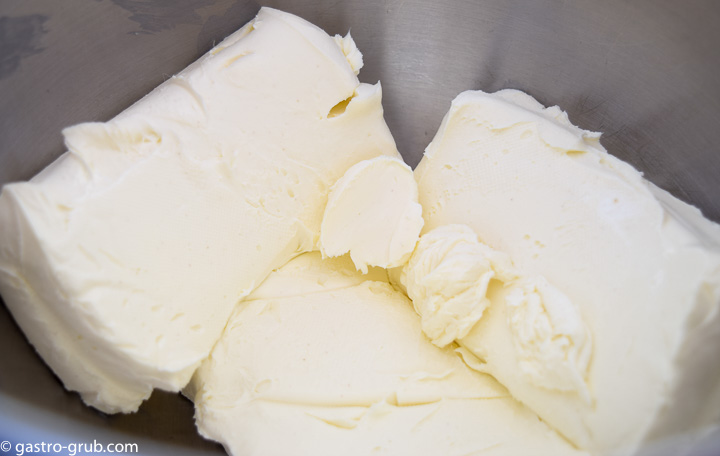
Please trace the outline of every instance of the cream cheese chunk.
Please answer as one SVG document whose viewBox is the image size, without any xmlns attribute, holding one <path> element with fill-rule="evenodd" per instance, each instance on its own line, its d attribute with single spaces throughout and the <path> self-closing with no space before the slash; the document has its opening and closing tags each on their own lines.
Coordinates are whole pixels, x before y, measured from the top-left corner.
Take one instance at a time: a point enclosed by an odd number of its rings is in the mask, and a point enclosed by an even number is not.
<svg viewBox="0 0 720 456">
<path fill-rule="evenodd" d="M 346 36 L 342 37 L 339 35 L 335 35 L 334 39 L 345 55 L 354 73 L 358 75 L 360 70 L 364 64 L 362 54 L 357 47 L 349 32 Z"/>
<path fill-rule="evenodd" d="M 465 225 L 446 225 L 431 230 L 422 236 L 410 260 L 403 268 L 399 278 L 422 321 L 423 332 L 439 347 L 459 339 L 464 341 L 471 329 L 475 335 L 472 354 L 461 348 L 464 358 L 478 370 L 495 373 L 504 368 L 518 370 L 522 381 L 548 389 L 578 392 L 588 402 L 589 394 L 585 381 L 592 348 L 589 332 L 574 304 L 560 291 L 541 276 L 528 276 L 515 269 L 509 257 L 479 241 L 473 230 Z M 489 331 L 474 328 L 492 304 L 505 307 L 507 325 L 502 325 L 508 336 L 501 339 L 489 337 Z M 493 360 L 487 367 L 475 359 L 482 353 L 483 359 Z M 495 296 L 495 290 L 501 290 L 502 297 Z"/>
<path fill-rule="evenodd" d="M 443 347 L 466 335 L 482 316 L 484 311 L 490 303 L 486 297 L 488 284 L 497 274 L 493 263 L 502 263 L 498 261 L 491 261 L 491 257 L 497 257 L 499 254 L 477 240 L 477 236 L 469 227 L 461 225 L 447 225 L 430 231 L 421 237 L 408 263 L 401 271 L 399 281 L 412 301 L 415 309 L 422 319 L 422 329 L 435 345 Z"/>
<path fill-rule="evenodd" d="M 6 185 L 0 198 L 0 294 L 28 339 L 69 390 L 78 391 L 86 403 L 108 413 L 134 411 L 155 387 L 175 392 L 185 386 L 220 336 L 236 302 L 250 293 L 269 273 L 299 253 L 316 248 L 329 189 L 354 163 L 379 156 L 400 157 L 383 118 L 380 85 L 360 84 L 356 76 L 363 59 L 349 36 L 337 40 L 299 17 L 264 7 L 254 20 L 216 46 L 209 53 L 107 123 L 85 123 L 63 131 L 69 151 L 30 181 Z"/>
<path fill-rule="evenodd" d="M 417 185 L 411 169 L 401 159 L 385 156 L 381 156 L 354 164 L 331 189 L 321 225 L 320 246 L 323 256 L 336 257 L 349 252 L 352 260 L 358 269 L 366 273 L 368 266 L 388 268 L 401 266 L 408 260 L 414 248 L 423 225 L 422 209 L 418 202 Z"/>
<path fill-rule="evenodd" d="M 642 441 L 700 428 L 718 419 L 720 370 L 720 228 L 691 207 L 648 184 L 634 168 L 608 154 L 599 142 L 599 135 L 573 126 L 558 107 L 545 108 L 530 96 L 510 89 L 495 93 L 467 92 L 458 95 L 415 172 L 425 219 L 425 233 L 448 224 L 469 225 L 482 242 L 509 256 L 520 274 L 531 279 L 507 283 L 493 279 L 488 286 L 483 315 L 465 337 L 458 339 L 468 363 L 496 377 L 512 394 L 577 446 L 596 452 L 609 451 L 632 452 Z M 587 357 L 587 398 L 571 385 L 578 382 L 563 374 L 568 384 L 561 388 L 549 388 L 543 378 L 557 386 L 561 376 L 550 376 L 552 363 L 544 363 L 541 356 L 583 340 L 581 322 L 586 325 L 593 345 L 588 356 L 581 349 L 566 352 L 581 374 Z M 556 346 L 551 331 L 558 332 L 560 344 Z M 579 318 L 564 310 L 575 307 Z M 534 369 L 539 377 L 527 376 Z"/>
<path fill-rule="evenodd" d="M 592 349 L 590 335 L 575 306 L 561 291 L 554 287 L 542 276 L 522 278 L 516 282 L 505 285 L 503 300 L 507 312 L 506 321 L 517 358 L 510 361 L 518 366 L 528 382 L 546 389 L 579 392 L 587 402 L 590 398 L 585 381 Z M 501 361 L 505 363 L 512 358 L 508 357 Z M 475 333 L 482 334 L 481 328 Z M 486 353 L 491 349 L 485 348 Z"/>
<path fill-rule="evenodd" d="M 581 454 L 514 398 L 490 376 L 468 369 L 452 346 L 437 348 L 421 333 L 419 320 L 406 296 L 392 288 L 383 269 L 370 268 L 367 275 L 361 275 L 347 256 L 323 260 L 317 251 L 299 256 L 269 276 L 267 280 L 238 306 L 212 353 L 195 374 L 185 393 L 196 402 L 196 423 L 202 435 L 222 443 L 230 454 L 240 456 L 370 454 L 415 455 L 458 455 L 477 454 L 500 455 L 534 454 L 555 455 Z"/>
</svg>

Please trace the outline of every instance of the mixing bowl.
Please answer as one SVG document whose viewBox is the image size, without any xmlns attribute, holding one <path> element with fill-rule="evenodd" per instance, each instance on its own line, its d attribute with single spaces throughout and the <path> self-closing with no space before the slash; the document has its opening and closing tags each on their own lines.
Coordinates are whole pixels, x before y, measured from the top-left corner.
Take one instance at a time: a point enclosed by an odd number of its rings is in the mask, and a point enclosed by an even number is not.
<svg viewBox="0 0 720 456">
<path fill-rule="evenodd" d="M 603 144 L 613 154 L 637 167 L 652 182 L 702 209 L 707 217 L 720 222 L 720 151 L 715 143 L 720 117 L 720 3 L 713 0 L 607 0 L 457 1 L 415 0 L 373 1 L 268 0 L 262 4 L 300 15 L 332 34 L 351 31 L 366 60 L 359 78 L 366 82 L 382 81 L 386 119 L 408 164 L 416 165 L 455 95 L 464 90 L 514 88 L 526 91 L 546 105 L 558 104 L 568 111 L 571 120 L 582 128 L 604 132 Z M 30 178 L 63 152 L 61 128 L 82 121 L 107 120 L 194 60 L 254 16 L 261 5 L 253 1 L 207 0 L 11 0 L 0 3 L 0 183 Z M 141 454 L 222 454 L 222 448 L 197 436 L 192 420 L 192 404 L 177 395 L 157 391 L 136 415 L 106 416 L 82 405 L 78 395 L 67 393 L 25 340 L 4 306 L 0 306 L 0 439 L 14 445 L 24 442 L 135 442 Z M 720 454 L 720 437 L 715 433 L 696 446 L 692 454 Z M 676 439 L 646 450 L 647 454 L 675 454 L 685 441 Z"/>
</svg>

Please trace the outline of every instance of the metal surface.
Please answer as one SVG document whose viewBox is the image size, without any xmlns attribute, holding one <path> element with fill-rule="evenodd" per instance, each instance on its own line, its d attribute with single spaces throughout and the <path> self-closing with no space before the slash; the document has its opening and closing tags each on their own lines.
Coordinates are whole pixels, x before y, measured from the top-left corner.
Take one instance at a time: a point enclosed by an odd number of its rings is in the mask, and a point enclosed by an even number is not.
<svg viewBox="0 0 720 456">
<path fill-rule="evenodd" d="M 657 0 L 633 1 L 492 0 L 440 2 L 436 0 L 363 1 L 271 0 L 262 3 L 297 14 L 334 34 L 350 30 L 366 59 L 360 80 L 383 83 L 385 116 L 405 159 L 415 166 L 455 95 L 466 89 L 496 90 L 509 87 L 527 91 L 545 104 L 558 104 L 569 112 L 570 120 L 584 128 L 604 132 L 603 143 L 610 152 L 638 168 L 654 183 L 698 207 L 711 219 L 720 220 L 720 151 L 715 140 L 720 118 L 720 4 L 714 0 L 700 1 Z M 260 5 L 252 1 L 158 0 L 4 0 L 0 6 L 0 183 L 29 178 L 63 152 L 60 129 L 80 121 L 108 120 L 254 16 Z M 195 435 L 191 403 L 174 395 L 156 392 L 137 415 L 106 417 L 82 405 L 77 395 L 66 393 L 25 341 L 4 307 L 0 305 L 0 437 L 19 442 L 23 435 L 63 439 L 138 442 L 142 454 L 222 453 L 222 448 Z M 715 441 L 707 454 L 717 454 L 720 443 Z"/>
</svg>

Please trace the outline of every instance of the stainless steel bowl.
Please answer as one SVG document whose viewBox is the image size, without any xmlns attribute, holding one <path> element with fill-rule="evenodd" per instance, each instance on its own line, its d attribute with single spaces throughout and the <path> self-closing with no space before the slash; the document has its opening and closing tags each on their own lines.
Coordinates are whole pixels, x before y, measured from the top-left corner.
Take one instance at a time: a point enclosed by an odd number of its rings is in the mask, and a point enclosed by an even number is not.
<svg viewBox="0 0 720 456">
<path fill-rule="evenodd" d="M 603 142 L 609 151 L 644 172 L 648 179 L 682 199 L 700 207 L 708 217 L 720 222 L 720 150 L 716 142 L 720 111 L 720 3 L 713 0 L 526 0 L 441 1 L 431 0 L 362 1 L 270 0 L 262 4 L 298 14 L 333 34 L 351 31 L 366 60 L 360 78 L 367 82 L 383 81 L 385 116 L 406 161 L 415 166 L 453 99 L 461 90 L 515 88 L 527 91 L 545 104 L 557 104 L 567 110 L 572 121 L 583 128 L 604 132 Z M 208 0 L 8 0 L 0 4 L 0 183 L 29 178 L 63 152 L 60 129 L 77 122 L 108 119 L 194 60 L 254 16 L 260 5 L 252 1 Z M 142 454 L 222 453 L 222 448 L 199 437 L 193 428 L 191 403 L 177 396 L 157 391 L 136 415 L 106 416 L 82 405 L 78 395 L 67 393 L 29 346 L 4 307 L 0 305 L 0 439 L 14 442 L 136 442 Z M 695 454 L 720 454 L 720 436 L 715 435 L 695 450 Z M 665 446 L 648 450 L 654 454 L 675 452 Z"/>
</svg>

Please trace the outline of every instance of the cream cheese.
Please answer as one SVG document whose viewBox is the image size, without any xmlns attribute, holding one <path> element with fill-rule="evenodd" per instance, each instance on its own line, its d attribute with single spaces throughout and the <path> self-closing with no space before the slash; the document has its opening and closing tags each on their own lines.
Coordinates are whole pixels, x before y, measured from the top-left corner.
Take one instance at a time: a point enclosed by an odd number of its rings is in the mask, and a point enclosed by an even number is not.
<svg viewBox="0 0 720 456">
<path fill-rule="evenodd" d="M 526 381 L 547 389 L 580 393 L 586 401 L 590 403 L 590 396 L 585 382 L 592 348 L 590 335 L 575 306 L 562 292 L 550 284 L 540 275 L 521 279 L 505 286 L 503 301 L 507 312 L 506 321 L 511 336 L 519 370 L 526 377 Z"/>
<path fill-rule="evenodd" d="M 418 202 L 417 186 L 411 169 L 399 158 L 381 156 L 355 164 L 339 179 L 331 189 L 321 225 L 320 246 L 322 254 L 329 257 L 337 257 L 349 252 L 351 259 L 359 270 L 366 272 L 369 265 L 390 268 L 403 265 L 411 255 L 423 225 L 422 209 Z"/>
<path fill-rule="evenodd" d="M 407 297 L 389 286 L 385 270 L 370 268 L 367 276 L 361 276 L 347 256 L 323 260 L 318 252 L 302 254 L 277 271 L 239 305 L 219 342 L 194 376 L 185 394 L 195 400 L 197 425 L 202 435 L 222 443 L 231 455 L 335 455 L 340 454 L 449 455 L 486 454 L 503 455 L 534 454 L 556 455 L 581 454 L 513 398 L 492 377 L 470 370 L 454 352 L 455 345 L 439 348 L 431 344 L 421 332 L 420 323 Z M 288 293 L 289 283 L 296 292 Z"/>
<path fill-rule="evenodd" d="M 487 367 L 478 361 L 473 362 L 465 348 L 461 349 L 465 359 L 478 370 L 494 373 L 498 370 L 495 361 L 517 369 L 523 381 L 548 389 L 577 392 L 588 402 L 589 393 L 585 382 L 592 348 L 590 334 L 575 305 L 559 290 L 541 276 L 529 276 L 516 269 L 508 256 L 494 250 L 478 240 L 473 230 L 465 225 L 446 225 L 431 230 L 422 236 L 410 260 L 403 268 L 399 278 L 421 319 L 424 333 L 438 346 L 444 346 L 456 340 L 464 341 L 471 329 L 474 335 L 472 349 L 475 357 L 492 358 L 493 364 Z M 501 339 L 485 337 L 487 331 L 474 328 L 482 318 L 486 309 L 492 305 L 504 307 L 507 325 L 503 325 L 508 337 Z"/>
<path fill-rule="evenodd" d="M 350 36 L 337 40 L 299 17 L 264 7 L 254 20 L 111 121 L 78 125 L 63 131 L 69 151 L 30 181 L 4 186 L 0 202 L 0 294 L 33 346 L 69 389 L 80 392 L 85 402 L 107 413 L 134 411 L 155 387 L 175 392 L 184 386 L 220 336 L 236 302 L 251 292 L 269 273 L 299 253 L 316 248 L 329 189 L 354 163 L 382 155 L 399 157 L 383 116 L 380 85 L 359 84 L 356 74 L 363 61 Z"/>
<path fill-rule="evenodd" d="M 525 93 L 505 89 L 497 93 L 467 92 L 458 95 L 415 173 L 425 220 L 425 233 L 448 224 L 466 224 L 489 246 L 509 255 L 515 268 L 526 277 L 543 277 L 545 281 L 509 284 L 491 279 L 486 296 L 490 302 L 476 325 L 459 341 L 471 364 L 496 377 L 514 396 L 579 447 L 599 452 L 614 450 L 630 452 L 648 438 L 703 426 L 718 418 L 720 373 L 716 367 L 720 354 L 720 228 L 683 203 L 652 188 L 634 168 L 608 154 L 599 143 L 599 135 L 575 127 L 558 107 L 545 108 Z M 551 376 L 555 361 L 544 360 L 542 355 L 584 339 L 579 321 L 586 323 L 593 346 L 588 361 L 583 350 L 568 351 L 568 358 L 581 374 L 587 361 L 587 397 L 571 386 L 579 381 L 570 374 L 561 375 L 568 381 L 564 388 L 548 388 L 544 378 L 557 385 L 560 375 Z M 580 318 L 554 318 L 553 308 L 570 308 L 569 302 L 576 308 Z M 561 330 L 558 347 L 549 330 Z M 526 375 L 534 369 L 541 378 Z M 546 283 L 558 290 L 549 294 Z"/>
<path fill-rule="evenodd" d="M 487 246 L 479 242 L 475 233 L 468 227 L 460 225 L 448 225 L 433 230 L 423 235 L 407 265 L 403 268 L 399 280 L 413 303 L 415 309 L 422 319 L 422 329 L 435 345 L 443 347 L 466 335 L 482 316 L 485 309 L 490 304 L 486 297 L 487 287 L 496 274 L 491 257 L 498 255 Z"/>
</svg>

